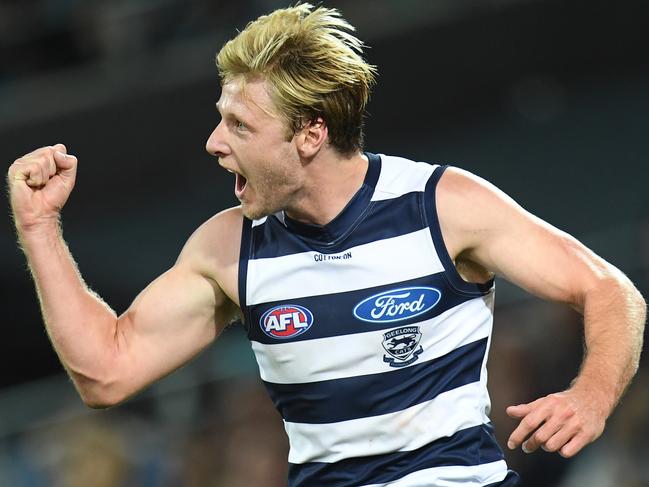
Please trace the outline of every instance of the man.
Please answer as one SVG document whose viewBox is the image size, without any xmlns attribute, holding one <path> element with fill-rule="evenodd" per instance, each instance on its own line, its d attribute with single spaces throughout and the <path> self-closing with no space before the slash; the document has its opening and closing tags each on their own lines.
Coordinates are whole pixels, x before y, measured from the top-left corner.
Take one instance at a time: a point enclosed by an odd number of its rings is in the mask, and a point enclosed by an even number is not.
<svg viewBox="0 0 649 487">
<path fill-rule="evenodd" d="M 10 197 L 18 235 L 34 276 L 49 336 L 84 401 L 93 408 L 115 405 L 188 361 L 213 341 L 238 311 L 242 315 L 265 383 L 284 420 L 291 446 L 289 484 L 305 486 L 516 485 L 517 475 L 507 469 L 489 423 L 485 365 L 492 323 L 494 273 L 542 297 L 570 304 L 584 314 L 587 351 L 579 375 L 568 390 L 507 409 L 510 416 L 521 419 L 507 446 L 531 452 L 541 447 L 570 458 L 601 434 L 604 424 L 638 367 L 646 305 L 627 277 L 572 238 L 529 214 L 492 185 L 464 171 L 362 152 L 362 122 L 375 70 L 360 57 L 362 46 L 337 11 L 303 4 L 259 18 L 223 47 L 217 58 L 223 89 L 217 106 L 222 118 L 207 142 L 207 149 L 235 178 L 235 194 L 242 204 L 211 217 L 190 237 L 174 266 L 147 287 L 120 318 L 86 287 L 64 242 L 58 216 L 75 182 L 77 161 L 62 144 L 42 148 L 17 160 L 9 170 Z"/>
</svg>

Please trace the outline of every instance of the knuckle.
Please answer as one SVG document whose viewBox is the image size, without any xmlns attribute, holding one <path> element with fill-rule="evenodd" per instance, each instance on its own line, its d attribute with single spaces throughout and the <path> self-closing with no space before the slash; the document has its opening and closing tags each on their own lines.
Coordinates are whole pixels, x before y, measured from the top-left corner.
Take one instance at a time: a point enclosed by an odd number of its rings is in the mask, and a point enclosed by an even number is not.
<svg viewBox="0 0 649 487">
<path fill-rule="evenodd" d="M 556 409 L 564 409 L 570 407 L 570 403 L 566 399 L 565 397 L 558 394 L 553 394 L 548 397 L 548 401 L 550 406 Z"/>
<path fill-rule="evenodd" d="M 24 162 L 28 163 L 30 168 L 33 167 L 39 167 L 44 164 L 46 163 L 47 159 L 45 155 L 41 154 L 39 154 L 39 155 L 31 157 Z"/>
<path fill-rule="evenodd" d="M 544 445 L 544 449 L 549 452 L 555 452 L 558 450 L 559 446 L 557 441 L 555 440 L 548 440 Z"/>
<path fill-rule="evenodd" d="M 521 422 L 521 425 L 527 429 L 530 429 L 534 427 L 535 425 L 535 421 L 530 416 L 526 416 Z"/>
<path fill-rule="evenodd" d="M 599 437 L 599 433 L 598 431 L 590 430 L 586 432 L 586 439 L 588 443 L 592 442 L 593 441 Z"/>
<path fill-rule="evenodd" d="M 523 432 L 517 431 L 519 432 L 514 432 L 510 437 L 510 441 L 517 445 L 521 444 L 525 438 L 525 435 L 521 433 Z"/>
<path fill-rule="evenodd" d="M 29 160 L 28 155 L 25 155 L 15 160 L 12 165 L 13 167 L 18 166 L 24 165 L 24 164 L 28 163 Z"/>
<path fill-rule="evenodd" d="M 49 164 L 50 161 L 53 161 L 54 156 L 54 152 L 53 150 L 49 150 L 43 154 L 42 155 L 40 161 L 45 164 Z"/>
<path fill-rule="evenodd" d="M 41 155 L 51 147 L 46 146 L 45 147 L 41 147 L 25 155 L 24 157 L 30 157 L 35 158 L 33 157 L 38 157 Z"/>
<path fill-rule="evenodd" d="M 564 420 L 566 420 L 572 418 L 576 413 L 575 407 L 569 406 L 565 408 L 560 412 L 560 417 Z"/>
<path fill-rule="evenodd" d="M 548 439 L 548 434 L 542 431 L 537 431 L 532 435 L 531 439 L 536 443 L 541 444 L 545 443 Z"/>
</svg>

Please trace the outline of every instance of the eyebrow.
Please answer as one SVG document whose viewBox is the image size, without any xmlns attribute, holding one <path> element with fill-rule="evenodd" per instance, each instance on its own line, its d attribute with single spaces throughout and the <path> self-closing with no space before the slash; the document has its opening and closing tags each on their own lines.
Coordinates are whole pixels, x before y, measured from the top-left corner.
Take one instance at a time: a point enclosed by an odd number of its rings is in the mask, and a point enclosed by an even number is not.
<svg viewBox="0 0 649 487">
<path fill-rule="evenodd" d="M 251 121 L 250 116 L 233 111 L 232 111 L 224 115 L 221 109 L 220 102 L 216 101 L 215 105 L 219 113 L 221 114 L 222 118 L 230 117 L 240 121 L 244 123 L 250 130 L 255 129 L 256 123 Z"/>
<path fill-rule="evenodd" d="M 236 118 L 243 118 L 243 115 L 242 115 L 235 111 L 232 111 L 228 114 L 233 116 Z M 219 113 L 223 114 L 220 102 L 217 101 L 215 104 L 216 108 L 219 112 Z"/>
</svg>

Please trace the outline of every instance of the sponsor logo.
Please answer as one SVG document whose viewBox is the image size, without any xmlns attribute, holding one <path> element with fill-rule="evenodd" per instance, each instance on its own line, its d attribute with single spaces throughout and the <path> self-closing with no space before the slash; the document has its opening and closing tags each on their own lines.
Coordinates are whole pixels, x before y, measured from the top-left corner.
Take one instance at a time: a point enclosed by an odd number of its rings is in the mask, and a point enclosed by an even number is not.
<svg viewBox="0 0 649 487">
<path fill-rule="evenodd" d="M 383 347 L 389 355 L 383 355 L 383 361 L 387 363 L 392 367 L 404 367 L 414 362 L 423 351 L 422 347 L 418 346 L 422 335 L 418 326 L 409 326 L 391 330 L 383 334 Z"/>
<path fill-rule="evenodd" d="M 363 321 L 380 323 L 400 321 L 415 317 L 428 311 L 438 304 L 441 298 L 441 293 L 438 289 L 430 287 L 409 287 L 387 291 L 368 297 L 356 305 L 353 311 L 354 316 Z"/>
<path fill-rule="evenodd" d="M 341 260 L 348 260 L 352 258 L 352 254 L 351 250 L 341 254 L 323 254 L 317 253 L 313 255 L 315 263 L 316 262 L 336 261 Z"/>
<path fill-rule="evenodd" d="M 266 311 L 260 318 L 260 325 L 263 332 L 267 335 L 273 338 L 284 339 L 292 338 L 305 332 L 313 325 L 313 315 L 307 308 L 297 305 L 286 304 L 274 307 Z"/>
</svg>

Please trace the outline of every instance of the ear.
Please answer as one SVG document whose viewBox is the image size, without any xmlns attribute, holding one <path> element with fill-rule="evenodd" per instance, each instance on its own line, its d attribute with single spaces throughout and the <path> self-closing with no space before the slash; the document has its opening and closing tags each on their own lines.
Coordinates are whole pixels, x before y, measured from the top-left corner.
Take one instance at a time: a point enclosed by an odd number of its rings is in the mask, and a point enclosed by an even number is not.
<svg viewBox="0 0 649 487">
<path fill-rule="evenodd" d="M 299 155 L 304 158 L 309 159 L 316 155 L 327 139 L 328 135 L 328 129 L 326 123 L 323 118 L 317 117 L 316 119 L 307 123 L 298 133 L 296 137 L 296 144 Z"/>
</svg>

